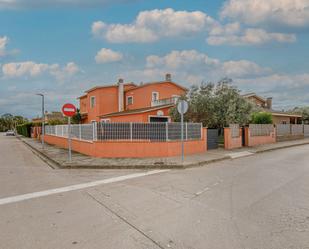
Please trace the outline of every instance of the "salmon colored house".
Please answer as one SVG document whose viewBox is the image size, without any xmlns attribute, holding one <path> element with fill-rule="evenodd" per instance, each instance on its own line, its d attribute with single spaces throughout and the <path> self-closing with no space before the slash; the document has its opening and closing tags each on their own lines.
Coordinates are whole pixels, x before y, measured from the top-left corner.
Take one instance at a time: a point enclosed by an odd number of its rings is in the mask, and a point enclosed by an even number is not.
<svg viewBox="0 0 309 249">
<path fill-rule="evenodd" d="M 187 89 L 172 81 L 170 74 L 167 74 L 164 81 L 154 82 L 137 85 L 133 83 L 126 83 L 120 78 L 117 84 L 104 86 L 97 86 L 86 91 L 84 95 L 78 98 L 80 102 L 80 111 L 82 118 L 82 123 L 101 122 L 170 122 L 169 109 L 175 105 L 178 98 L 186 93 Z"/>
</svg>

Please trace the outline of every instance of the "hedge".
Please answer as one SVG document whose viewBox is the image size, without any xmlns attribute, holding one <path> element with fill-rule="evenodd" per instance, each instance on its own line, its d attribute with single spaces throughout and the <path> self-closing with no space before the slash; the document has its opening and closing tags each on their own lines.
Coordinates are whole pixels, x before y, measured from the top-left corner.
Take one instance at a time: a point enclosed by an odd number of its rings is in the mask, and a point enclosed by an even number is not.
<svg viewBox="0 0 309 249">
<path fill-rule="evenodd" d="M 24 124 L 16 126 L 17 133 L 26 137 L 31 137 L 31 127 L 34 125 L 31 123 L 24 123 Z"/>
</svg>

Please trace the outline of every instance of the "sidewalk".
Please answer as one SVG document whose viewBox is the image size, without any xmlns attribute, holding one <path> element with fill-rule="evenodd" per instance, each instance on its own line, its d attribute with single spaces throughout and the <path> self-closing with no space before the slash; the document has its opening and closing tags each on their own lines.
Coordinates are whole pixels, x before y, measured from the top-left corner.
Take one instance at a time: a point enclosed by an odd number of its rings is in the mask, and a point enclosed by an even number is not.
<svg viewBox="0 0 309 249">
<path fill-rule="evenodd" d="M 215 162 L 239 157 L 248 156 L 253 154 L 301 145 L 309 144 L 309 138 L 298 140 L 282 142 L 254 147 L 244 147 L 240 149 L 232 150 L 217 149 L 208 151 L 202 154 L 200 154 L 185 156 L 185 160 L 183 164 L 180 157 L 158 158 L 113 158 L 109 159 L 105 158 L 96 158 L 74 152 L 72 152 L 72 162 L 68 163 L 68 151 L 51 145 L 45 144 L 44 150 L 42 150 L 42 144 L 37 140 L 18 136 L 18 138 L 31 148 L 32 151 L 52 167 L 55 168 L 77 168 L 100 169 L 147 169 L 151 168 L 161 169 L 165 168 L 180 169 L 199 166 Z"/>
</svg>

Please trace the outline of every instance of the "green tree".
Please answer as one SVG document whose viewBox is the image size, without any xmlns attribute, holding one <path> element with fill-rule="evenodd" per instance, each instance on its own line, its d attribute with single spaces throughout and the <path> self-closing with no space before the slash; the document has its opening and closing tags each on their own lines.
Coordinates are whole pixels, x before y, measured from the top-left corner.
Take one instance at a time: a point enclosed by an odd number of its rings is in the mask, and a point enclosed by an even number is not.
<svg viewBox="0 0 309 249">
<path fill-rule="evenodd" d="M 79 110 L 78 108 L 76 113 L 72 118 L 72 123 L 75 124 L 80 124 L 82 119 L 81 120 L 80 108 Z"/>
<path fill-rule="evenodd" d="M 232 123 L 247 124 L 250 119 L 250 114 L 254 108 L 253 104 L 246 100 L 240 95 L 240 91 L 234 86 L 232 86 L 232 79 L 224 79 L 215 84 L 211 83 L 203 83 L 199 86 L 192 86 L 187 95 L 182 97 L 182 98 L 187 100 L 189 104 L 189 108 L 184 117 L 185 121 L 198 122 L 202 122 L 204 126 L 211 128 L 222 128 L 227 126 Z M 176 108 L 172 108 L 171 115 L 175 121 L 179 121 L 180 117 Z"/>
<path fill-rule="evenodd" d="M 256 124 L 272 124 L 273 122 L 272 118 L 272 114 L 267 112 L 254 112 L 253 114 L 252 112 L 251 119 L 251 123 Z"/>
<path fill-rule="evenodd" d="M 22 124 L 28 121 L 27 119 L 21 116 L 14 116 L 11 114 L 8 113 L 3 115 L 0 118 L 0 132 L 6 131 L 11 129 L 15 129 L 15 128 L 17 125 Z"/>
<path fill-rule="evenodd" d="M 302 120 L 303 122 L 308 124 L 309 122 L 309 107 L 307 106 L 305 107 L 296 107 L 292 110 L 289 112 L 296 114 L 302 115 Z"/>
</svg>

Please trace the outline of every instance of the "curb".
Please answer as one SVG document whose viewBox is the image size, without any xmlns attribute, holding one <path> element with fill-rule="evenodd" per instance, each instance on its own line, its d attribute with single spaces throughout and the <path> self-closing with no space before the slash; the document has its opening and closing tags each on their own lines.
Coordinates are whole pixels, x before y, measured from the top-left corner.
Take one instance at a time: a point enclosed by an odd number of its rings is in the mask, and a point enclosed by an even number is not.
<svg viewBox="0 0 309 249">
<path fill-rule="evenodd" d="M 255 151 L 255 153 L 260 153 L 269 152 L 277 150 L 289 148 L 294 147 L 306 145 L 309 145 L 309 142 L 306 142 L 298 144 L 286 145 L 279 147 L 264 149 Z"/>
<path fill-rule="evenodd" d="M 223 156 L 225 157 L 203 161 L 197 163 L 183 164 L 185 165 L 179 164 L 170 164 L 150 165 L 99 165 L 93 165 L 89 166 L 81 165 L 72 165 L 68 164 L 59 166 L 62 169 L 184 169 L 188 168 L 199 167 L 213 163 L 230 159 L 232 159 L 228 156 Z"/>
<path fill-rule="evenodd" d="M 199 167 L 213 163 L 230 159 L 232 159 L 228 156 L 224 156 L 220 158 L 203 161 L 197 162 L 198 163 L 180 164 L 165 164 L 143 165 L 93 165 L 89 166 L 72 164 L 63 164 L 58 162 L 40 150 L 36 148 L 22 139 L 18 136 L 17 137 L 18 139 L 23 142 L 26 146 L 30 148 L 33 153 L 46 163 L 53 169 L 184 169 L 188 168 Z"/>
<path fill-rule="evenodd" d="M 201 167 L 205 165 L 227 160 L 232 159 L 230 156 L 223 156 L 219 158 L 203 161 L 195 163 L 183 164 L 166 164 L 140 165 L 94 165 L 88 166 L 75 164 L 61 163 L 53 159 L 49 156 L 25 141 L 18 136 L 15 136 L 31 149 L 31 151 L 47 164 L 53 169 L 184 169 L 197 167 Z M 260 153 L 269 152 L 282 149 L 300 146 L 309 144 L 309 140 L 308 142 L 299 143 L 299 144 L 286 145 L 278 147 L 259 150 L 252 150 L 251 152 L 255 154 Z"/>
</svg>

